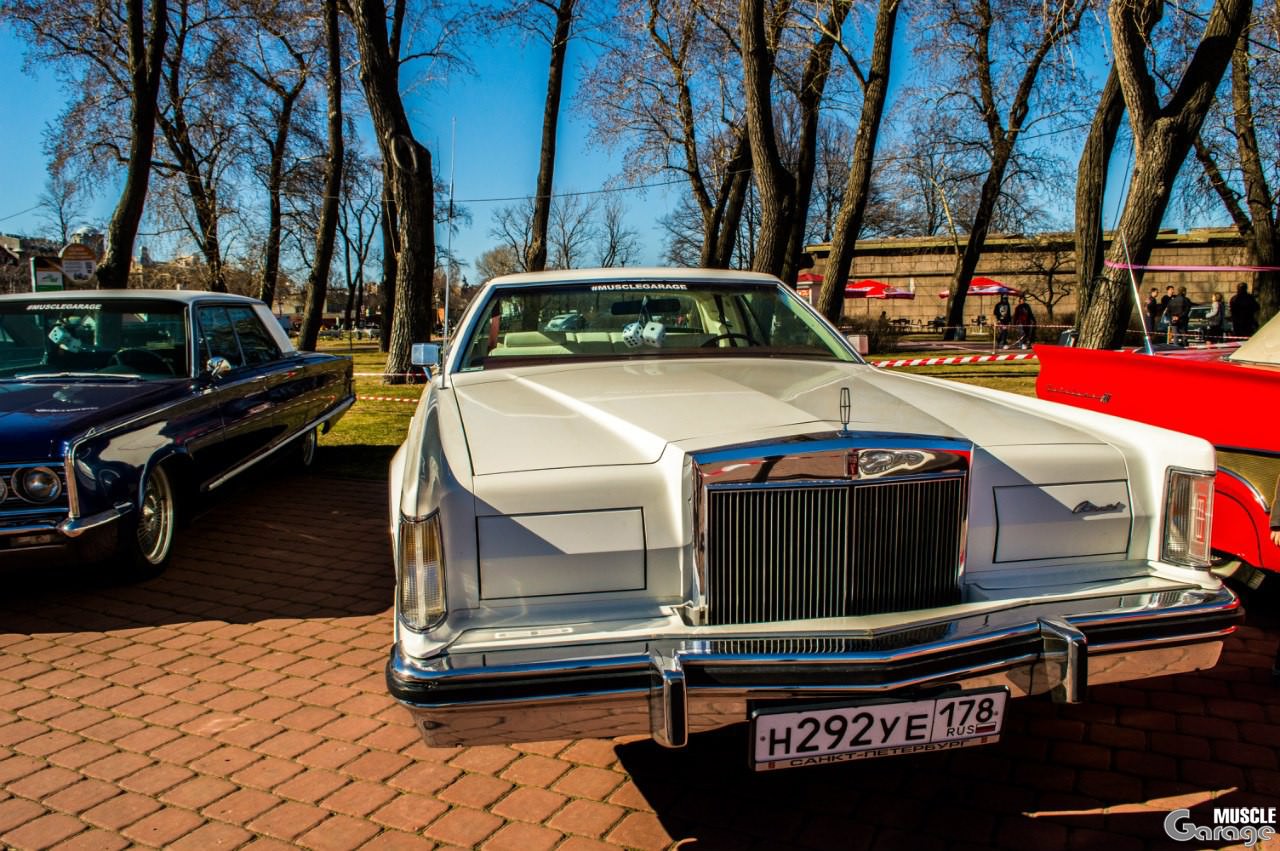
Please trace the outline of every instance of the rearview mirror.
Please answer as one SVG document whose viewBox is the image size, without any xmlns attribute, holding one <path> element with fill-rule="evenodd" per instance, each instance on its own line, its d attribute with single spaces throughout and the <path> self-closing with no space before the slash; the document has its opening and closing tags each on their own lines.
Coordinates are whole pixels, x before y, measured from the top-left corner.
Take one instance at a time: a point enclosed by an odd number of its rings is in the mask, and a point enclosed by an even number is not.
<svg viewBox="0 0 1280 851">
<path fill-rule="evenodd" d="M 440 346 L 436 344 L 424 343 L 416 343 L 412 345 L 411 354 L 411 362 L 414 366 L 421 367 L 429 367 L 439 364 Z"/>
</svg>

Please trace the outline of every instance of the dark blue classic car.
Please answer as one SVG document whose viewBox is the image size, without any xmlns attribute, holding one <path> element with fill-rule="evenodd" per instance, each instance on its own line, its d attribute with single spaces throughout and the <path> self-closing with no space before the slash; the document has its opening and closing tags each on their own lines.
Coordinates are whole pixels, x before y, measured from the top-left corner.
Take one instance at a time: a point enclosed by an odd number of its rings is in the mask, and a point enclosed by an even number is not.
<svg viewBox="0 0 1280 851">
<path fill-rule="evenodd" d="M 288 452 L 299 467 L 313 462 L 318 433 L 331 427 L 354 401 L 349 359 L 296 351 L 265 304 L 245 297 L 201 292 L 129 290 L 87 291 L 0 296 L 0 566 L 111 560 L 127 575 L 146 576 L 163 569 L 172 550 L 178 513 L 190 497 L 215 489 L 259 461 Z"/>
</svg>

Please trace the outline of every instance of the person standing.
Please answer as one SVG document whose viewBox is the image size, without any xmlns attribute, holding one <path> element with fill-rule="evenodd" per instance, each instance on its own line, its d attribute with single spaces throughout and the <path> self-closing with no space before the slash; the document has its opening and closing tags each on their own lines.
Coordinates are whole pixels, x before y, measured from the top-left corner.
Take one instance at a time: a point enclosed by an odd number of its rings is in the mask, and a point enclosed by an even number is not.
<svg viewBox="0 0 1280 851">
<path fill-rule="evenodd" d="M 1250 294 L 1246 283 L 1242 282 L 1238 284 L 1236 293 L 1229 302 L 1232 325 L 1232 333 L 1234 337 L 1250 337 L 1258 330 L 1258 316 L 1260 305 L 1254 296 Z"/>
<path fill-rule="evenodd" d="M 1149 297 L 1145 306 L 1145 311 L 1147 318 L 1147 329 L 1148 333 L 1155 332 L 1159 318 L 1163 310 L 1163 304 L 1158 297 L 1158 289 L 1154 287 L 1150 289 Z"/>
<path fill-rule="evenodd" d="M 1192 303 L 1186 295 L 1186 286 L 1179 288 L 1177 294 L 1171 297 L 1165 308 L 1165 312 L 1168 319 L 1168 330 L 1165 342 L 1186 345 L 1186 331 L 1189 320 L 1189 313 Z"/>
<path fill-rule="evenodd" d="M 1009 327 L 1012 317 L 1012 309 L 1006 295 L 1002 295 L 993 312 L 996 323 L 996 342 L 998 347 L 1003 349 L 1007 347 L 1009 335 Z"/>
<path fill-rule="evenodd" d="M 1210 343 L 1221 343 L 1224 336 L 1224 326 L 1226 315 L 1226 306 L 1221 292 L 1214 292 L 1206 318 L 1205 342 Z"/>
<path fill-rule="evenodd" d="M 1013 324 L 1018 326 L 1020 334 L 1016 347 L 1027 349 L 1034 341 L 1034 331 L 1036 322 L 1033 311 L 1027 302 L 1025 296 L 1021 296 L 1013 314 Z"/>
</svg>

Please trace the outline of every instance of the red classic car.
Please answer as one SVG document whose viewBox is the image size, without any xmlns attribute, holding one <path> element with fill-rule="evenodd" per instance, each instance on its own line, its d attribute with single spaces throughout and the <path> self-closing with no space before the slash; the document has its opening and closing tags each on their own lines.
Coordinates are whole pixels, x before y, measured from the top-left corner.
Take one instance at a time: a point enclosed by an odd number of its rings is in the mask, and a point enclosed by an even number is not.
<svg viewBox="0 0 1280 851">
<path fill-rule="evenodd" d="M 1218 470 L 1212 532 L 1213 550 L 1255 567 L 1280 572 L 1280 548 L 1271 543 L 1269 519 L 1280 470 L 1280 316 L 1275 317 L 1241 346 L 1175 349 L 1152 352 L 1035 346 L 1041 369 L 1036 384 L 1038 397 L 1197 435 L 1210 441 L 1216 447 Z"/>
</svg>

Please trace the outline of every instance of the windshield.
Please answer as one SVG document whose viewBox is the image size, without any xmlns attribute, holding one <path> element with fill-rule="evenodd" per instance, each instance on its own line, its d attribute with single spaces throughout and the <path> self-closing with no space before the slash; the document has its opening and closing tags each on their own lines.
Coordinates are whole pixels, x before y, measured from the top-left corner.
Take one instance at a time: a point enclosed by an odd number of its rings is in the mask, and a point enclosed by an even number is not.
<svg viewBox="0 0 1280 851">
<path fill-rule="evenodd" d="M 183 304 L 156 300 L 94 300 L 90 291 L 83 302 L 29 300 L 0 302 L 0 378 L 72 377 L 158 380 L 188 375 L 188 348 Z"/>
<path fill-rule="evenodd" d="M 495 288 L 464 344 L 463 371 L 488 369 L 536 360 L 725 356 L 779 356 L 858 361 L 830 330 L 790 292 L 775 285 L 643 282 Z"/>
</svg>

